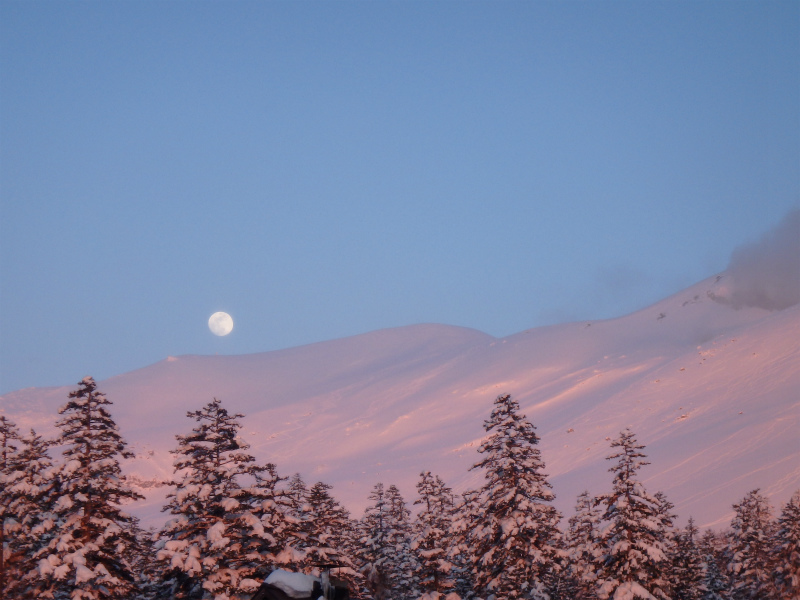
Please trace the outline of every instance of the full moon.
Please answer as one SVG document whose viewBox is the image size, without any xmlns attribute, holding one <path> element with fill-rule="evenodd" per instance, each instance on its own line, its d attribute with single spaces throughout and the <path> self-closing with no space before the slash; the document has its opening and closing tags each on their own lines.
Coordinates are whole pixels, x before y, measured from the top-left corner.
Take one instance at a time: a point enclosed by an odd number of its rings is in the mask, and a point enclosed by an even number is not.
<svg viewBox="0 0 800 600">
<path fill-rule="evenodd" d="M 233 320 L 231 316 L 224 312 L 216 312 L 209 317 L 208 326 L 212 333 L 218 336 L 224 336 L 229 334 L 233 328 Z"/>
</svg>

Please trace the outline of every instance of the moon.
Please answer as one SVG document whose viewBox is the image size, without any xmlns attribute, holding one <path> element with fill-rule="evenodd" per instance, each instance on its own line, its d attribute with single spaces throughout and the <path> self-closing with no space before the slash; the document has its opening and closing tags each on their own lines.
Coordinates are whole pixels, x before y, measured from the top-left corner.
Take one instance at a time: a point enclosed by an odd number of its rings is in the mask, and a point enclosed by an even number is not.
<svg viewBox="0 0 800 600">
<path fill-rule="evenodd" d="M 226 336 L 233 330 L 233 320 L 231 316 L 224 312 L 217 312 L 212 314 L 208 321 L 209 328 L 214 335 L 219 336 Z"/>
</svg>

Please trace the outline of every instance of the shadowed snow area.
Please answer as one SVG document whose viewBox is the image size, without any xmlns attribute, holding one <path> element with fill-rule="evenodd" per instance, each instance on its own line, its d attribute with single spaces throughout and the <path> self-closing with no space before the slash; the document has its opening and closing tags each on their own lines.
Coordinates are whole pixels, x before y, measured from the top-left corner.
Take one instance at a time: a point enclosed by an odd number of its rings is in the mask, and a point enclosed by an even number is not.
<svg viewBox="0 0 800 600">
<path fill-rule="evenodd" d="M 559 509 L 568 517 L 581 490 L 596 494 L 610 490 L 609 440 L 630 425 L 652 462 L 641 471 L 648 490 L 664 490 L 683 522 L 691 515 L 703 526 L 726 526 L 732 505 L 757 486 L 777 505 L 787 501 L 800 481 L 800 304 L 777 310 L 778 304 L 711 301 L 734 297 L 731 279 L 742 276 L 733 264 L 734 273 L 711 278 L 643 310 L 618 319 L 537 328 L 500 339 L 469 329 L 437 325 L 409 326 L 274 352 L 237 356 L 180 356 L 98 383 L 113 403 L 112 414 L 138 457 L 124 466 L 149 499 L 130 508 L 147 525 L 159 525 L 165 516 L 159 512 L 167 489 L 156 484 L 171 477 L 175 434 L 187 434 L 196 423 L 185 416 L 217 397 L 231 413 L 244 413 L 242 434 L 259 460 L 275 462 L 283 475 L 299 472 L 308 484 L 321 480 L 334 486 L 333 493 L 359 518 L 376 481 L 397 484 L 409 504 L 414 499 L 420 470 L 432 470 L 459 492 L 480 484 L 469 468 L 478 460 L 477 448 L 495 396 L 510 392 L 537 429 Z M 22 428 L 52 433 L 58 407 L 65 403 L 71 387 L 20 390 L 0 398 L 0 409 Z"/>
</svg>

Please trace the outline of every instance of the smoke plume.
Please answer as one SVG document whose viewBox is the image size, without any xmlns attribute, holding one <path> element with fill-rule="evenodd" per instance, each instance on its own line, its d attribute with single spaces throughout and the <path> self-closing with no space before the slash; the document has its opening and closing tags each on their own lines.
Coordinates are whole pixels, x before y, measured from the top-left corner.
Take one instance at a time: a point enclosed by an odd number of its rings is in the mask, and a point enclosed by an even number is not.
<svg viewBox="0 0 800 600">
<path fill-rule="evenodd" d="M 763 236 L 758 242 L 741 246 L 733 251 L 727 271 L 728 283 L 725 293 L 712 295 L 715 301 L 730 305 L 734 308 L 755 307 L 770 310 L 781 310 L 800 302 L 800 208 L 789 212 L 774 229 Z"/>
</svg>

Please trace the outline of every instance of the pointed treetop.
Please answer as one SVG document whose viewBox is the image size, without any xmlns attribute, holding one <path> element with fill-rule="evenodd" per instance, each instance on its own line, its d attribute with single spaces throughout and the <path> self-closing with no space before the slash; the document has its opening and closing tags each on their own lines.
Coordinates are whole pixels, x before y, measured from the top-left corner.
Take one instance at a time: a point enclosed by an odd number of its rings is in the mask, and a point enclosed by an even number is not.
<svg viewBox="0 0 800 600">
<path fill-rule="evenodd" d="M 9 419 L 5 415 L 0 415 L 0 460 L 2 460 L 2 465 L 4 465 L 8 458 L 8 453 L 14 451 L 18 448 L 13 442 L 13 440 L 19 440 L 20 436 L 16 424 Z"/>
<path fill-rule="evenodd" d="M 484 427 L 487 432 L 493 429 L 507 429 L 511 426 L 521 421 L 525 421 L 526 416 L 519 414 L 520 407 L 518 402 L 512 398 L 510 394 L 505 394 L 497 397 L 494 402 L 494 407 L 488 421 L 484 421 Z"/>
<path fill-rule="evenodd" d="M 619 450 L 605 458 L 609 460 L 619 459 L 617 464 L 609 468 L 609 471 L 617 473 L 615 481 L 621 479 L 628 480 L 637 471 L 643 466 L 651 464 L 643 459 L 647 457 L 642 451 L 646 446 L 639 444 L 633 431 L 629 427 L 620 432 L 620 436 L 610 444 L 612 448 L 619 448 Z"/>
</svg>

